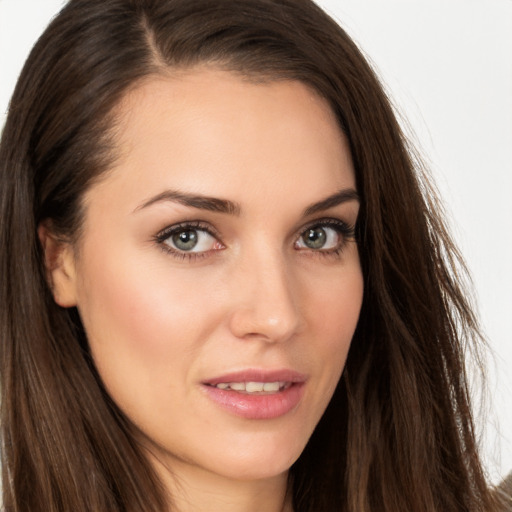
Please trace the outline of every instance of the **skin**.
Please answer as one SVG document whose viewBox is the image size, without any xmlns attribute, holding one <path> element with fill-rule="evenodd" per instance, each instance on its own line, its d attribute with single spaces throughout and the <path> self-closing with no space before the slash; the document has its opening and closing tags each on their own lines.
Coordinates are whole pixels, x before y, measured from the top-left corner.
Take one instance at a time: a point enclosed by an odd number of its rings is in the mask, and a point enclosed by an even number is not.
<svg viewBox="0 0 512 512">
<path fill-rule="evenodd" d="M 256 84 L 227 72 L 204 67 L 191 70 L 176 77 L 151 77 L 130 92 L 119 106 L 119 122 L 116 134 L 119 157 L 109 174 L 86 193 L 83 233 L 77 245 L 61 244 L 43 227 L 39 230 L 47 254 L 55 299 L 62 307 L 78 306 L 95 363 L 110 395 L 139 430 L 141 442 L 173 498 L 173 511 L 271 511 L 292 510 L 285 496 L 287 471 L 299 456 L 324 411 L 340 378 L 361 307 L 363 284 L 357 247 L 352 235 L 339 232 L 331 226 L 321 228 L 328 239 L 322 248 L 306 246 L 304 235 L 309 227 L 327 219 L 354 226 L 360 205 L 355 198 L 303 215 L 307 207 L 343 190 L 355 190 L 354 171 L 347 143 L 327 103 L 301 82 L 287 81 Z M 222 374 L 247 369 L 291 369 L 307 376 L 300 402 L 284 415 L 271 419 L 246 419 L 222 408 L 204 393 L 204 381 Z M 157 235 L 168 227 L 187 221 L 199 221 L 214 234 L 196 230 L 200 250 L 191 258 Z M 208 211 L 159 196 L 169 190 L 218 198 L 236 203 L 236 212 Z"/>
</svg>

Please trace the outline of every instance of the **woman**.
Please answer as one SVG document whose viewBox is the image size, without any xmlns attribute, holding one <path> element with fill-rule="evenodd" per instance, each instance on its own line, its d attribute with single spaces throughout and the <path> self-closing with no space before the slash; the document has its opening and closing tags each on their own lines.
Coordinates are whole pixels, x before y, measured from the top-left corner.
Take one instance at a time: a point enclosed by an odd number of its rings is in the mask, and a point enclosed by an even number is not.
<svg viewBox="0 0 512 512">
<path fill-rule="evenodd" d="M 3 478 L 4 506 L 7 511 L 165 510 L 366 511 L 494 510 L 495 504 L 487 488 L 476 447 L 463 358 L 466 343 L 478 350 L 479 331 L 458 282 L 459 256 L 445 230 L 435 198 L 411 157 L 388 102 L 371 69 L 347 35 L 313 3 L 305 0 L 108 0 L 71 0 L 39 40 L 26 64 L 13 97 L 0 148 L 1 190 L 1 331 Z"/>
</svg>

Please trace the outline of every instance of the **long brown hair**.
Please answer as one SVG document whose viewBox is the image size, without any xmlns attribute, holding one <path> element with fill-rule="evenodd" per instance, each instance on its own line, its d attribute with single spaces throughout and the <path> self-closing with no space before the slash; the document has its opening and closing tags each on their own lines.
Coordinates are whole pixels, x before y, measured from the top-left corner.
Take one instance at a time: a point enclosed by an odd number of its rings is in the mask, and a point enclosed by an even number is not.
<svg viewBox="0 0 512 512">
<path fill-rule="evenodd" d="M 460 258 L 444 226 L 438 202 L 410 152 L 387 99 L 370 66 L 344 31 L 310 0 L 71 0 L 45 31 L 28 58 L 12 98 L 0 148 L 0 315 L 1 421 L 4 507 L 7 512 L 160 511 L 167 508 L 167 497 L 132 433 L 133 426 L 107 395 L 94 368 L 77 311 L 56 306 L 49 287 L 36 227 L 44 220 L 58 236 L 73 240 L 80 235 L 83 195 L 115 160 L 115 108 L 128 90 L 146 77 L 207 62 L 254 80 L 299 80 L 311 86 L 330 103 L 350 144 L 362 206 L 356 232 L 365 282 L 363 307 L 343 375 L 329 407 L 300 458 L 291 468 L 289 482 L 296 512 L 492 511 L 494 507 L 478 456 L 464 364 L 466 347 L 478 348 L 480 337 L 475 318 L 459 284 Z"/>
</svg>

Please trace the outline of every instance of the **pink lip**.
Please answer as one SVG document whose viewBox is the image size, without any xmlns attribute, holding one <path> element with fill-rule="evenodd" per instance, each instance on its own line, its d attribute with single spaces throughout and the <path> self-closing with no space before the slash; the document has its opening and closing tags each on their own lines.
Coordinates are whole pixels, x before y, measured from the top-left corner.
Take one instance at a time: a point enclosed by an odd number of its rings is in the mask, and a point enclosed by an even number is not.
<svg viewBox="0 0 512 512">
<path fill-rule="evenodd" d="M 233 414 L 248 419 L 273 419 L 284 415 L 296 408 L 302 398 L 307 377 L 303 374 L 290 370 L 269 370 L 249 369 L 219 376 L 202 382 L 202 388 L 208 397 L 220 407 Z M 287 388 L 272 394 L 249 394 L 228 389 L 224 390 L 214 386 L 220 383 L 228 383 L 231 382 L 285 382 L 291 384 Z"/>
</svg>

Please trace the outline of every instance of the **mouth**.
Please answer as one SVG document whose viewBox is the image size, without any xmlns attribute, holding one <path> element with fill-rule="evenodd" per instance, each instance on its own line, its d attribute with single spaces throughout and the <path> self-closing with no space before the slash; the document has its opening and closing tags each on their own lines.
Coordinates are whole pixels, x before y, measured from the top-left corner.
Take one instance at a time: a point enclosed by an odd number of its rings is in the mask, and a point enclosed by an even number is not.
<svg viewBox="0 0 512 512">
<path fill-rule="evenodd" d="M 201 383 L 202 387 L 209 399 L 225 411 L 240 417 L 248 419 L 274 419 L 285 415 L 296 409 L 302 399 L 307 378 L 304 374 L 289 370 L 268 371 L 258 370 L 249 370 L 227 374 Z"/>
</svg>

